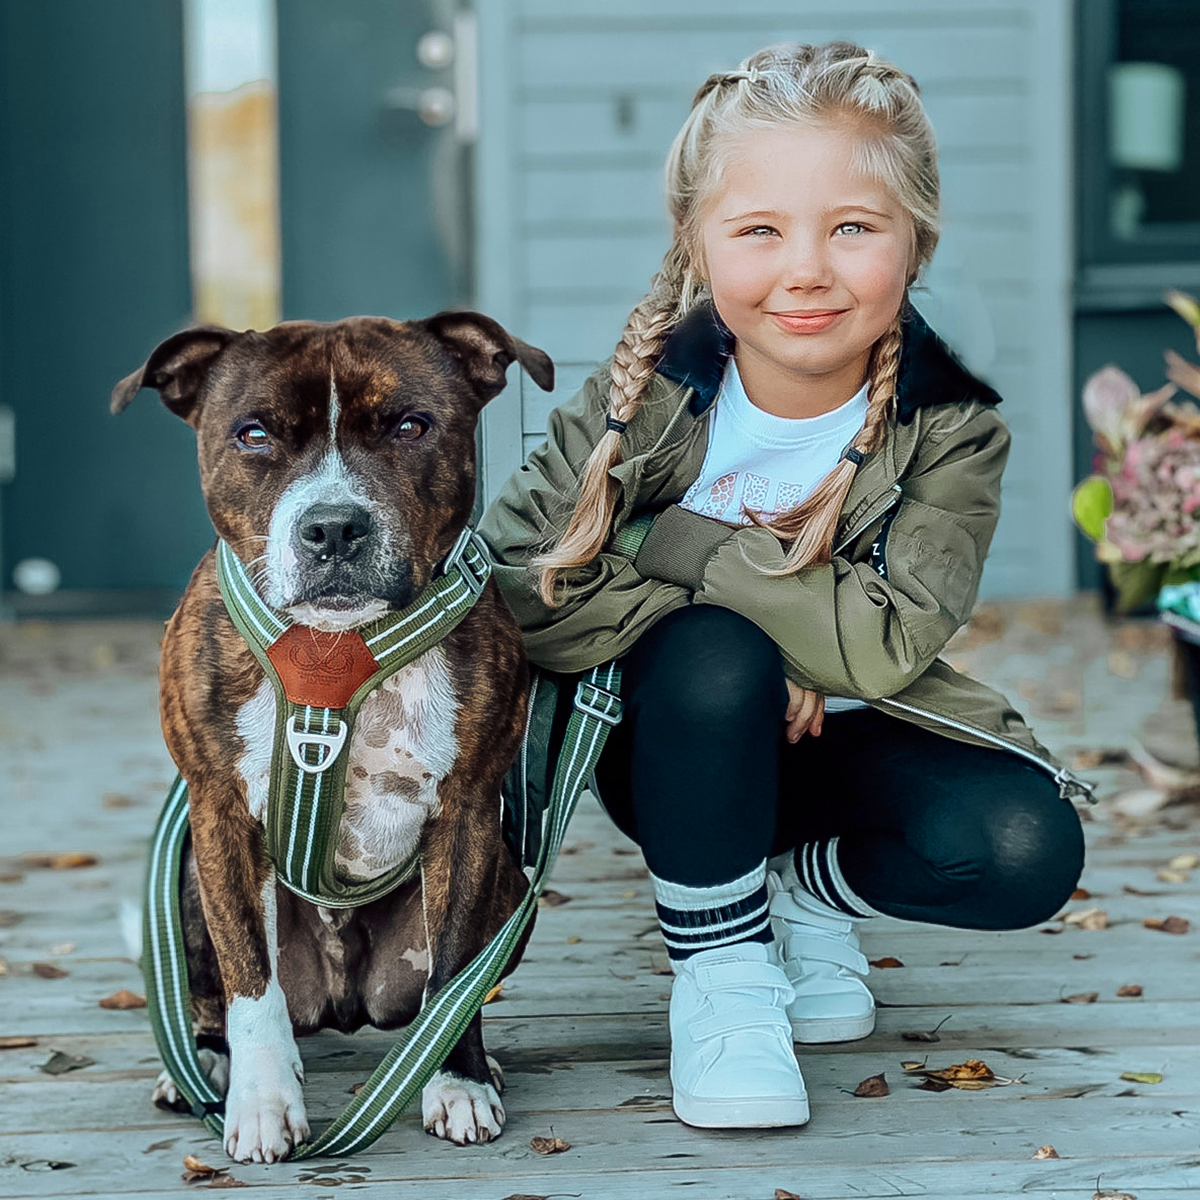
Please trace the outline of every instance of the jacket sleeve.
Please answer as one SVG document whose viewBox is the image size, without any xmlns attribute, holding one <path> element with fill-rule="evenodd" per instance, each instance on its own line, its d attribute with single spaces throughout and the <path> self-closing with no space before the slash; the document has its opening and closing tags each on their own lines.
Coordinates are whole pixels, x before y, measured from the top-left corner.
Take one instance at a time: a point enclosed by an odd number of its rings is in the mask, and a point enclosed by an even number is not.
<svg viewBox="0 0 1200 1200">
<path fill-rule="evenodd" d="M 743 614 L 769 634 L 782 650 L 790 677 L 802 685 L 825 694 L 871 699 L 892 695 L 920 676 L 972 611 L 985 558 L 999 514 L 1000 479 L 1009 448 L 1009 432 L 993 408 L 973 403 L 956 407 L 949 421 L 943 415 L 925 432 L 915 462 L 900 482 L 901 498 L 886 536 L 886 578 L 871 563 L 835 556 L 829 564 L 811 566 L 785 577 L 763 575 L 761 568 L 779 568 L 784 560 L 780 542 L 767 529 L 725 526 L 675 506 L 659 516 L 635 559 L 641 573 L 695 588 L 695 602 L 715 604 Z"/>
<path fill-rule="evenodd" d="M 560 605 L 548 608 L 537 591 L 538 573 L 528 565 L 536 555 L 555 544 L 568 525 L 578 494 L 578 471 L 602 434 L 608 408 L 607 391 L 607 364 L 592 375 L 574 398 L 550 413 L 546 442 L 532 452 L 524 465 L 509 478 L 479 524 L 479 532 L 491 550 L 497 584 L 523 632 L 528 656 L 536 665 L 560 672 L 579 672 L 622 655 L 655 620 L 692 600 L 690 590 L 660 579 L 644 577 L 633 564 L 632 556 L 607 550 L 568 576 Z"/>
</svg>

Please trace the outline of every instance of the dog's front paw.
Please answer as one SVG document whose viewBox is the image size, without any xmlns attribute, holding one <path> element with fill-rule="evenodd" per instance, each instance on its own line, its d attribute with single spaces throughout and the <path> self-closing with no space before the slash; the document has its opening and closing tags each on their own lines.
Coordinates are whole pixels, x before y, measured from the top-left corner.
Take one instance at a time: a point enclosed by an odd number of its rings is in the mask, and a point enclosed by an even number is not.
<svg viewBox="0 0 1200 1200">
<path fill-rule="evenodd" d="M 486 1142 L 500 1135 L 505 1120 L 505 1112 L 496 1088 L 490 1083 L 481 1083 L 451 1071 L 438 1071 L 423 1090 L 422 1100 L 424 1127 L 426 1132 L 461 1145 Z"/>
<path fill-rule="evenodd" d="M 302 1092 L 302 1071 L 299 1063 L 288 1064 L 258 1056 L 249 1063 L 235 1063 L 226 1104 L 224 1132 L 226 1152 L 236 1161 L 271 1163 L 285 1159 L 293 1148 L 307 1139 L 310 1133 Z"/>
</svg>

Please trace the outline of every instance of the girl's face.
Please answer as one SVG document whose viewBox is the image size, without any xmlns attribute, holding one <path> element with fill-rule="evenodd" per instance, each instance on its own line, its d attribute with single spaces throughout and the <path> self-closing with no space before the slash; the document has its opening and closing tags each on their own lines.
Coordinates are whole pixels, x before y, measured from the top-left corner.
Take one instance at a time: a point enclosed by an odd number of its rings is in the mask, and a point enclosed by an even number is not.
<svg viewBox="0 0 1200 1200">
<path fill-rule="evenodd" d="M 719 315 L 737 339 L 735 358 L 748 393 L 758 406 L 783 416 L 806 416 L 828 411 L 849 399 L 866 380 L 872 346 L 893 320 L 903 299 L 912 264 L 913 227 L 905 210 L 882 183 L 859 172 L 853 164 L 854 131 L 846 124 L 821 123 L 752 130 L 739 137 L 700 225 L 704 269 Z"/>
</svg>

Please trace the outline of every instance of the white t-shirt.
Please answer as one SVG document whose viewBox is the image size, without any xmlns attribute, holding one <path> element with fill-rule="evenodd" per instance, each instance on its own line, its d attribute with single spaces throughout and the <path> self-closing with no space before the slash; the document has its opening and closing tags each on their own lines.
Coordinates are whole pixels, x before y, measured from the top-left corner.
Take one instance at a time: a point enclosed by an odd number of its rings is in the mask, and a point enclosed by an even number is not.
<svg viewBox="0 0 1200 1200">
<path fill-rule="evenodd" d="M 862 427 L 867 411 L 867 385 L 837 408 L 816 417 L 784 418 L 755 407 L 744 389 L 734 358 L 730 356 L 718 397 L 710 414 L 708 450 L 699 475 L 681 502 L 682 507 L 728 524 L 750 524 L 746 508 L 767 516 L 787 510 L 800 503 L 837 464 L 843 451 Z M 826 713 L 868 707 L 861 700 L 829 696 L 825 702 Z"/>
</svg>

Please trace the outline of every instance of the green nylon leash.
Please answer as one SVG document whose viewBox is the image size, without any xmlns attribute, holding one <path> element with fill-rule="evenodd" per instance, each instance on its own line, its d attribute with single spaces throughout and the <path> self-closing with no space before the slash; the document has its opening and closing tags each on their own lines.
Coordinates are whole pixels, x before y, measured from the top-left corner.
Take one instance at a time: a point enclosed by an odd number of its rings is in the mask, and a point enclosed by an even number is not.
<svg viewBox="0 0 1200 1200">
<path fill-rule="evenodd" d="M 378 1138 L 428 1081 L 452 1049 L 499 978 L 534 913 L 579 798 L 599 758 L 610 728 L 621 720 L 620 667 L 614 662 L 595 668 L 579 682 L 544 821 L 543 843 L 524 900 L 486 948 L 434 996 L 428 997 L 420 1012 L 344 1111 L 315 1141 L 303 1145 L 291 1157 L 297 1160 L 323 1155 L 345 1155 L 365 1148 Z M 190 998 L 179 908 L 180 863 L 188 830 L 187 787 L 180 778 L 172 788 L 155 831 L 146 879 L 143 960 L 148 1009 L 161 1057 L 176 1087 L 215 1136 L 222 1139 L 224 1102 L 202 1070 L 192 1031 Z"/>
</svg>

